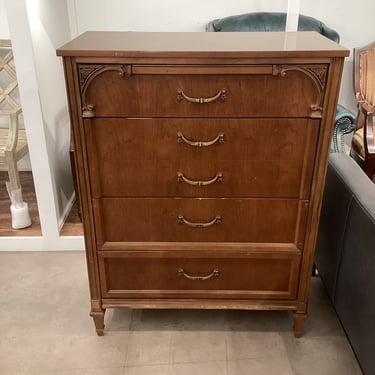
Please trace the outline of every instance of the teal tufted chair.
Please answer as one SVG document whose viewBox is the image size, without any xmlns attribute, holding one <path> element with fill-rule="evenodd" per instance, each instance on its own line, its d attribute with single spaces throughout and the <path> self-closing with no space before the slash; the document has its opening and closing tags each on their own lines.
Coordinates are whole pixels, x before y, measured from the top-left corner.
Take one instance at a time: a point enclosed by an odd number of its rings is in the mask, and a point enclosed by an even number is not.
<svg viewBox="0 0 375 375">
<path fill-rule="evenodd" d="M 255 12 L 245 14 L 229 16 L 224 18 L 212 20 L 206 26 L 206 32 L 256 32 L 285 31 L 286 17 L 286 13 L 270 12 Z M 344 152 L 344 135 L 355 131 L 355 115 L 340 105 L 337 108 L 330 151 L 333 152 Z M 299 15 L 298 31 L 315 31 L 321 34 L 337 43 L 340 43 L 340 36 L 336 31 L 328 27 L 322 22 L 312 17 Z"/>
</svg>

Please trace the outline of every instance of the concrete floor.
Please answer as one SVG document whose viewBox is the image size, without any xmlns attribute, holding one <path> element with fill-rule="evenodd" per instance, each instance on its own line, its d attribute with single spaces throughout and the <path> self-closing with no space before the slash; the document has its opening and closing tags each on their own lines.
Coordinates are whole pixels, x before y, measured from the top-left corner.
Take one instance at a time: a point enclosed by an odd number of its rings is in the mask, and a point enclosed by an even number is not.
<svg viewBox="0 0 375 375">
<path fill-rule="evenodd" d="M 284 374 L 317 375 L 352 375 L 361 374 L 358 364 L 318 276 L 313 278 L 309 313 L 303 337 L 298 339 L 293 338 L 291 313 L 285 312 L 255 311 L 143 310 L 107 310 L 106 315 L 106 333 L 102 338 L 96 335 L 92 320 L 89 316 L 89 295 L 84 252 L 47 252 L 27 253 L 1 252 L 0 260 L 0 375 L 150 375 L 212 375 L 280 375 Z"/>
</svg>

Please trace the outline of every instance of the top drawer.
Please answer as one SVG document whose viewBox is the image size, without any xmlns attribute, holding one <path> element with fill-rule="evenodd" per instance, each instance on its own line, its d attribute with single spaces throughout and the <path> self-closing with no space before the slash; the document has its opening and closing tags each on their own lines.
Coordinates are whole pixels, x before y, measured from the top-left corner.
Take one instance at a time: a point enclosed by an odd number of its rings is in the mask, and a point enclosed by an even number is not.
<svg viewBox="0 0 375 375">
<path fill-rule="evenodd" d="M 124 65 L 108 64 L 104 65 L 78 64 L 79 73 L 83 118 L 98 117 L 266 117 L 320 117 L 327 69 L 327 65 L 258 65 L 216 66 L 176 65 L 168 66 L 156 65 Z"/>
</svg>

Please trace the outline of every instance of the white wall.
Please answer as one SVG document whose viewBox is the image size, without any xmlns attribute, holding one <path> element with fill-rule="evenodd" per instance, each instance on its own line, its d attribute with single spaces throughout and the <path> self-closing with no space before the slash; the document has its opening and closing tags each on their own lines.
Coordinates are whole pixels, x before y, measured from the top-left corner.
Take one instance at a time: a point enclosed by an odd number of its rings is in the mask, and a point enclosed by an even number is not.
<svg viewBox="0 0 375 375">
<path fill-rule="evenodd" d="M 37 80 L 42 112 L 44 129 L 53 187 L 57 218 L 61 221 L 64 216 L 74 191 L 71 174 L 69 157 L 70 127 L 62 63 L 60 59 L 56 57 L 56 49 L 71 39 L 70 33 L 68 13 L 66 1 L 56 0 L 26 0 L 27 9 L 31 32 Z"/>
<path fill-rule="evenodd" d="M 69 21 L 66 0 L 5 0 L 10 34 L 12 42 L 27 137 L 42 230 L 42 237 L 1 237 L 0 248 L 6 250 L 34 250 L 83 249 L 83 238 L 60 237 L 59 230 L 64 215 L 73 197 L 73 188 L 69 158 L 69 147 L 70 131 L 62 64 L 61 59 L 57 58 L 55 52 L 56 48 L 70 39 Z"/>
<path fill-rule="evenodd" d="M 191 0 L 187 1 L 175 0 L 161 0 L 157 1 L 143 0 L 132 1 L 128 0 L 112 0 L 108 1 L 96 0 L 71 0 L 76 13 L 75 19 L 78 33 L 88 30 L 120 30 L 143 31 L 204 31 L 205 24 L 212 19 L 238 13 L 242 13 L 255 10 L 286 11 L 287 7 L 287 0 L 250 1 L 246 0 L 229 1 L 225 0 Z"/>
</svg>

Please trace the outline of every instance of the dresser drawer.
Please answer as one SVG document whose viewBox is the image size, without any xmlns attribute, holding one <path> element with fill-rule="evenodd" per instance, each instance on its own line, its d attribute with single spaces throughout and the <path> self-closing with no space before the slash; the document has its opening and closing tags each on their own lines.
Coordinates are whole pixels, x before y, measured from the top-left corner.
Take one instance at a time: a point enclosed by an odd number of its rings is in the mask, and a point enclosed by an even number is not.
<svg viewBox="0 0 375 375">
<path fill-rule="evenodd" d="M 287 299 L 295 299 L 299 274 L 300 258 L 300 253 L 270 253 L 266 254 L 248 253 L 218 253 L 190 252 L 128 252 L 99 252 L 99 264 L 102 294 L 104 298 L 208 298 Z"/>
<path fill-rule="evenodd" d="M 204 196 L 233 197 L 292 197 L 308 199 L 316 141 L 319 128 L 319 121 L 310 119 L 137 119 L 112 119 L 89 119 L 85 122 L 92 191 L 93 197 L 140 196 Z"/>
<path fill-rule="evenodd" d="M 175 198 L 102 198 L 94 201 L 95 226 L 98 245 L 100 249 L 111 248 L 111 243 L 148 242 L 218 242 L 285 243 L 295 244 L 301 249 L 303 245 L 304 233 L 308 206 L 308 202 L 295 199 L 223 199 L 213 198 L 209 199 Z"/>
<path fill-rule="evenodd" d="M 261 117 L 321 117 L 322 94 L 327 67 L 310 65 L 305 67 L 291 65 L 287 66 L 265 65 L 215 66 L 174 65 L 168 66 L 146 65 L 92 65 L 80 64 L 78 68 L 81 79 L 81 98 L 84 117 Z"/>
</svg>

